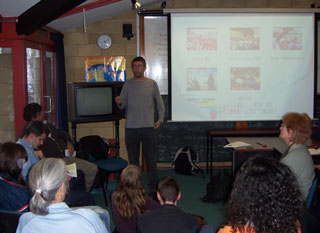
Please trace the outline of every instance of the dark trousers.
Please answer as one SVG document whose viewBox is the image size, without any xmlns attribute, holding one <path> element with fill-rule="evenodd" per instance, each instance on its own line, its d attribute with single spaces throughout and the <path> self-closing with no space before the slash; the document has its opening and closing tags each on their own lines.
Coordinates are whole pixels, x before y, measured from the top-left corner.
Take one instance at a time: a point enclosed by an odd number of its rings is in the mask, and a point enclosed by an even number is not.
<svg viewBox="0 0 320 233">
<path fill-rule="evenodd" d="M 141 142 L 146 160 L 148 180 L 149 180 L 149 192 L 155 191 L 158 179 L 157 168 L 157 162 L 158 160 L 155 151 L 156 144 L 155 140 L 155 129 L 150 127 L 151 128 L 126 128 L 125 140 L 130 164 L 134 164 L 139 166 L 140 150 L 140 142 Z"/>
</svg>

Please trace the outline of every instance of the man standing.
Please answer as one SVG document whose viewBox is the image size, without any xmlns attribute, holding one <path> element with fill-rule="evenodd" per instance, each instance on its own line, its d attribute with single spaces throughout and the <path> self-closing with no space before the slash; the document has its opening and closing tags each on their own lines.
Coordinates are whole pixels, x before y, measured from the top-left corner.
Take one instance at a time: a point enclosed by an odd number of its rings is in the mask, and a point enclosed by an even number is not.
<svg viewBox="0 0 320 233">
<path fill-rule="evenodd" d="M 139 166 L 140 148 L 140 142 L 142 143 L 144 154 L 146 157 L 147 171 L 149 182 L 149 191 L 151 192 L 155 191 L 158 178 L 157 171 L 157 159 L 155 155 L 155 150 L 156 146 L 155 139 L 155 129 L 159 128 L 160 124 L 163 122 L 165 109 L 164 106 L 157 83 L 153 80 L 145 77 L 144 73 L 146 69 L 146 63 L 144 58 L 140 57 L 137 57 L 132 60 L 131 64 L 134 78 L 127 81 L 124 83 L 120 96 L 115 97 L 115 101 L 122 110 L 125 106 L 127 108 L 126 125 L 126 133 L 125 138 L 126 146 L 130 163 Z M 154 120 L 154 114 L 155 102 L 158 114 L 158 119 Z"/>
<path fill-rule="evenodd" d="M 177 182 L 172 176 L 167 176 L 159 180 L 157 195 L 161 205 L 161 207 L 145 213 L 139 216 L 137 222 L 137 233 L 161 233 L 165 232 L 176 233 L 180 232 L 189 233 L 196 233 L 200 232 L 200 225 L 197 221 L 196 218 L 180 210 L 177 206 L 177 202 L 181 197 L 181 193 Z"/>
</svg>

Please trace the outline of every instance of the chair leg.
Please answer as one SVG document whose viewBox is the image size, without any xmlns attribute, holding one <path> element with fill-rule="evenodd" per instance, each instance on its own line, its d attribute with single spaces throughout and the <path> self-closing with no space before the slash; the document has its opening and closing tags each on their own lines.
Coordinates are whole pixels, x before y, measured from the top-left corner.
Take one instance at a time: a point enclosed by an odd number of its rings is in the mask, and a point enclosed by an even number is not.
<svg viewBox="0 0 320 233">
<path fill-rule="evenodd" d="M 106 188 L 108 184 L 109 173 L 107 173 L 107 177 L 104 177 L 103 175 L 103 171 L 99 169 L 99 176 L 100 184 L 103 192 L 104 202 L 105 200 L 105 205 L 108 206 L 107 195 L 106 197 L 106 192 L 104 184 L 104 180 L 106 180 Z"/>
</svg>

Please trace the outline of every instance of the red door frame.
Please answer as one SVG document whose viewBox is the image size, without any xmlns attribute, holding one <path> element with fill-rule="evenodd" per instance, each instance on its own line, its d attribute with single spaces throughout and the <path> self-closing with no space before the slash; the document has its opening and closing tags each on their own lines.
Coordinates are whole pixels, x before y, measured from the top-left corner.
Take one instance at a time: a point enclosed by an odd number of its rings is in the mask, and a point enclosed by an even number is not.
<svg viewBox="0 0 320 233">
<path fill-rule="evenodd" d="M 55 52 L 55 42 L 50 39 L 50 34 L 51 33 L 47 32 L 47 38 L 41 38 L 37 36 L 37 32 L 33 34 L 26 36 L 16 35 L 16 23 L 14 22 L 15 18 L 2 18 L 2 20 L 8 20 L 8 22 L 2 22 L 2 32 L 0 32 L 0 47 L 10 47 L 12 50 L 12 68 L 13 88 L 14 110 L 14 116 L 15 134 L 17 138 L 21 130 L 24 126 L 25 122 L 23 118 L 23 107 L 28 103 L 27 90 L 27 75 L 26 58 L 26 54 L 25 49 L 30 46 L 34 48 L 37 47 L 37 49 L 41 48 L 40 57 L 43 58 L 43 51 L 45 50 Z M 41 60 L 40 66 L 41 78 L 41 84 L 43 87 L 44 67 L 44 63 L 42 58 Z M 54 72 L 54 84 L 55 82 L 55 70 Z M 55 55 L 54 57 L 54 65 L 55 63 Z M 56 87 L 54 85 L 54 93 Z"/>
</svg>

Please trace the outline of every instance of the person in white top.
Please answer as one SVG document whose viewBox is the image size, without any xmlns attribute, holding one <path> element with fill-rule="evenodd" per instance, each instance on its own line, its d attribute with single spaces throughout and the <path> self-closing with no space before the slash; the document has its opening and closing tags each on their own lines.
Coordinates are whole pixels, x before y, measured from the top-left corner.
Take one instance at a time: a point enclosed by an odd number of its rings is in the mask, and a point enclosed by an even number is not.
<svg viewBox="0 0 320 233">
<path fill-rule="evenodd" d="M 30 171 L 28 179 L 30 188 L 33 195 L 30 201 L 29 205 L 31 212 L 25 213 L 20 217 L 18 227 L 16 232 L 19 233 L 39 232 L 54 233 L 58 232 L 97 233 L 109 233 L 109 226 L 105 226 L 97 214 L 93 210 L 86 208 L 71 209 L 63 202 L 67 191 L 67 178 L 65 165 L 62 160 L 54 158 L 48 158 L 40 161 L 35 164 Z"/>
</svg>

